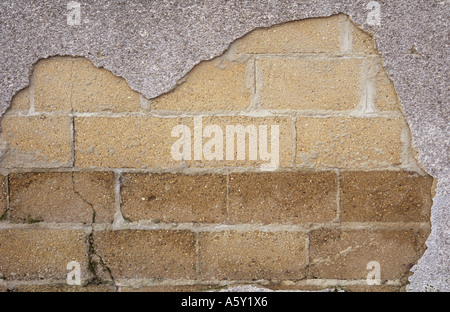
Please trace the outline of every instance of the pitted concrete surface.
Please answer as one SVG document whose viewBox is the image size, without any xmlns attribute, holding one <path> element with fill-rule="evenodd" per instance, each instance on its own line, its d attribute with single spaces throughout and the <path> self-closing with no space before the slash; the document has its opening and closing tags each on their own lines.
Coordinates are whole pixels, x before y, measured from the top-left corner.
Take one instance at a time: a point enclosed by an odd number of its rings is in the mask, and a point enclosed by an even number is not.
<svg viewBox="0 0 450 312">
<path fill-rule="evenodd" d="M 427 242 L 428 249 L 413 271 L 408 290 L 413 291 L 435 290 L 450 291 L 450 216 L 449 209 L 450 198 L 449 139 L 448 48 L 450 5 L 448 1 L 399 0 L 393 1 L 379 0 L 381 15 L 380 25 L 368 25 L 368 16 L 371 11 L 368 0 L 301 1 L 295 0 L 235 1 L 214 0 L 208 1 L 179 0 L 159 1 L 103 1 L 81 0 L 81 25 L 73 26 L 67 24 L 68 0 L 51 0 L 34 1 L 2 0 L 0 4 L 0 115 L 5 112 L 13 95 L 29 84 L 29 78 L 34 64 L 40 59 L 58 55 L 84 56 L 91 60 L 99 67 L 104 67 L 117 75 L 125 78 L 132 88 L 150 99 L 174 88 L 177 82 L 199 62 L 213 58 L 223 53 L 232 42 L 255 28 L 266 27 L 284 22 L 313 17 L 323 17 L 345 12 L 359 26 L 373 33 L 377 48 L 381 52 L 386 69 L 394 83 L 412 131 L 414 145 L 419 153 L 419 160 L 428 172 L 439 180 L 432 210 L 432 232 Z"/>
</svg>

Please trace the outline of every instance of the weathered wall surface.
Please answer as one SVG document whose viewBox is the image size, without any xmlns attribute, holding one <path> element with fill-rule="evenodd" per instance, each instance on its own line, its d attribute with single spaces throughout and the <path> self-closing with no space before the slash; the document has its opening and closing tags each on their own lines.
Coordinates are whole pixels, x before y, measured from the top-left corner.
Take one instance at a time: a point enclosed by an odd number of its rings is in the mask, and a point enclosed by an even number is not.
<svg viewBox="0 0 450 312">
<path fill-rule="evenodd" d="M 24 286 L 45 289 L 64 282 L 66 262 L 77 261 L 81 266 L 83 286 L 117 287 L 122 290 L 191 287 L 198 290 L 238 284 L 254 284 L 279 289 L 320 289 L 337 287 L 349 290 L 404 290 L 410 269 L 423 254 L 430 229 L 430 216 L 433 179 L 418 166 L 411 144 L 410 131 L 393 85 L 383 68 L 381 55 L 375 50 L 373 39 L 354 26 L 346 15 L 293 22 L 252 32 L 235 42 L 224 55 L 196 66 L 173 91 L 149 101 L 128 87 L 125 81 L 104 69 L 98 69 L 86 58 L 54 57 L 37 62 L 32 73 L 30 86 L 17 94 L 1 122 L 2 161 L 5 188 L 0 269 L 9 288 L 19 290 Z M 367 265 L 372 261 L 379 262 L 381 270 L 381 286 L 367 286 Z M 240 141 L 239 134 L 228 137 L 229 126 L 243 125 L 249 139 Z M 173 147 L 181 136 L 184 151 L 180 158 L 174 157 Z M 277 163 L 262 156 L 276 149 Z M 273 126 L 278 126 L 278 137 L 273 137 Z M 183 137 L 174 131 L 183 125 Z M 239 147 L 244 149 L 244 157 L 239 157 Z M 197 155 L 199 138 L 201 155 Z"/>
<path fill-rule="evenodd" d="M 381 2 L 381 25 L 367 25 L 367 1 L 335 1 L 305 4 L 271 1 L 266 3 L 216 2 L 203 6 L 194 2 L 169 2 L 164 5 L 93 1 L 82 2 L 82 25 L 70 26 L 66 24 L 67 4 L 63 1 L 22 2 L 4 1 L 1 5 L 2 59 L 1 100 L 4 113 L 14 93 L 29 85 L 13 99 L 12 109 L 2 119 L 3 212 L 2 231 L 6 242 L 19 236 L 25 252 L 30 249 L 61 250 L 62 258 L 44 262 L 37 251 L 33 268 L 19 254 L 4 257 L 6 279 L 16 280 L 61 280 L 67 271 L 58 264 L 64 258 L 79 259 L 95 280 L 125 279 L 124 285 L 143 273 L 127 267 L 112 241 L 134 241 L 137 254 L 140 242 L 157 249 L 162 239 L 179 245 L 147 279 L 157 278 L 178 260 L 175 279 L 188 279 L 187 288 L 198 279 L 208 280 L 207 286 L 217 286 L 212 271 L 236 280 L 285 278 L 284 287 L 303 288 L 316 282 L 300 282 L 320 279 L 319 287 L 334 286 L 332 279 L 357 280 L 345 286 L 360 287 L 362 271 L 355 270 L 350 263 L 367 261 L 352 253 L 352 244 L 363 245 L 364 235 L 354 235 L 355 231 L 368 231 L 367 240 L 399 250 L 406 259 L 385 257 L 389 273 L 387 287 L 398 287 L 424 247 L 423 241 L 428 236 L 431 177 L 425 179 L 414 158 L 407 122 L 412 130 L 412 142 L 426 171 L 439 180 L 431 216 L 432 228 L 427 250 L 411 280 L 410 290 L 448 290 L 448 118 L 447 57 L 444 49 L 447 38 L 448 2 Z M 247 176 L 221 170 L 223 163 L 185 159 L 175 162 L 167 150 L 172 127 L 181 123 L 194 129 L 194 116 L 202 116 L 204 125 L 250 124 L 257 125 L 281 125 L 280 158 L 281 171 L 275 182 L 291 186 L 290 179 L 322 184 L 310 188 L 315 192 L 336 192 L 337 200 L 323 214 L 291 213 L 292 201 L 282 202 L 274 217 L 265 206 L 249 200 L 254 189 L 264 190 L 268 177 L 248 169 Z M 162 214 L 163 205 L 150 212 L 136 199 L 142 191 L 132 185 L 155 187 L 172 183 L 216 186 L 205 194 L 217 200 L 216 211 L 195 211 L 195 197 L 185 213 Z M 225 55 L 197 66 L 173 92 L 161 96 L 201 60 L 221 55 L 231 42 L 255 28 L 308 17 L 329 16 L 341 12 L 349 14 L 353 21 L 373 31 L 379 56 L 366 36 L 341 17 L 314 25 L 292 23 L 266 31 L 256 31 L 235 43 Z M 267 258 L 252 257 L 233 250 L 233 241 L 248 241 L 250 246 L 260 243 L 259 233 L 267 233 L 264 246 L 273 246 L 271 255 L 286 253 L 285 267 L 271 267 Z M 229 254 L 264 269 L 247 271 L 248 276 L 240 276 L 214 261 L 216 247 L 226 245 Z M 63 57 L 37 61 L 52 55 L 83 56 L 125 78 L 131 87 L 152 101 L 131 90 L 125 81 L 97 68 L 84 59 Z M 326 259 L 343 256 L 350 267 L 328 268 Z M 190 227 L 185 222 L 231 224 L 231 228 Z M 305 242 L 303 247 L 277 249 L 279 240 Z M 258 167 L 259 162 L 226 161 L 226 167 Z M 391 182 L 392 202 L 374 194 Z M 282 224 L 287 220 L 295 227 L 257 228 L 249 223 Z M 182 187 L 165 197 L 173 207 L 184 192 Z M 361 185 L 373 196 L 346 196 L 356 192 L 354 184 Z M 236 193 L 233 180 L 244 185 L 257 184 L 249 190 Z M 158 194 L 142 195 L 147 204 L 167 192 L 166 187 Z M 144 224 L 143 233 L 135 220 L 156 220 L 163 225 Z M 60 202 L 71 201 L 75 210 L 65 212 Z M 403 198 L 392 211 L 392 203 L 410 189 L 411 196 Z M 264 200 L 273 203 L 293 195 L 284 194 Z M 154 169 L 165 171 L 179 176 L 150 175 Z M 289 39 L 289 33 L 304 33 L 306 38 Z M 402 200 L 415 207 L 406 214 Z M 43 191 L 46 198 L 28 203 L 30 196 L 39 198 Z M 107 224 L 112 221 L 123 230 L 117 232 Z M 311 170 L 326 176 L 310 178 Z M 240 211 L 243 201 L 251 213 Z M 44 210 L 50 202 L 54 213 Z M 290 263 L 298 256 L 306 261 Z M 303 219 L 320 227 L 302 224 Z M 145 261 L 138 256 L 135 260 L 145 266 Z M 58 188 L 50 197 L 47 189 Z M 399 102 L 389 78 L 393 79 Z M 375 178 L 367 171 L 378 171 Z M 340 153 L 329 152 L 339 147 Z M 265 217 L 253 220 L 254 215 Z"/>
</svg>

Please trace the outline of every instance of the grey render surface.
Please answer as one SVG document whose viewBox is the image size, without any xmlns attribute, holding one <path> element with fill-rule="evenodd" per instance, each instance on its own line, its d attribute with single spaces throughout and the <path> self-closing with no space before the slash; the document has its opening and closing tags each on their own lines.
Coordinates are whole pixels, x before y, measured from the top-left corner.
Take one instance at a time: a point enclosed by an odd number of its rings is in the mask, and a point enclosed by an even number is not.
<svg viewBox="0 0 450 312">
<path fill-rule="evenodd" d="M 0 5 L 0 115 L 5 112 L 13 95 L 28 85 L 33 65 L 40 59 L 58 55 L 84 56 L 93 61 L 96 66 L 106 68 L 118 76 L 124 77 L 132 88 L 150 99 L 171 90 L 182 77 L 201 61 L 213 58 L 223 53 L 231 43 L 253 29 L 305 18 L 330 16 L 339 13 L 348 14 L 355 24 L 374 34 L 377 49 L 381 52 L 386 70 L 393 81 L 412 131 L 413 143 L 419 153 L 419 160 L 426 170 L 439 181 L 432 211 L 432 232 L 427 242 L 428 250 L 413 269 L 414 273 L 410 278 L 409 291 L 450 290 L 450 232 L 449 155 L 450 145 L 449 134 L 448 57 L 450 5 L 448 1 L 420 0 L 377 1 L 381 8 L 381 25 L 368 25 L 367 18 L 370 11 L 369 0 L 302 1 L 298 0 L 229 1 L 221 0 L 202 1 L 186 0 L 146 1 L 141 0 L 125 1 L 105 1 L 79 0 L 81 7 L 81 25 L 71 26 L 67 24 L 68 0 L 1 0 Z"/>
</svg>

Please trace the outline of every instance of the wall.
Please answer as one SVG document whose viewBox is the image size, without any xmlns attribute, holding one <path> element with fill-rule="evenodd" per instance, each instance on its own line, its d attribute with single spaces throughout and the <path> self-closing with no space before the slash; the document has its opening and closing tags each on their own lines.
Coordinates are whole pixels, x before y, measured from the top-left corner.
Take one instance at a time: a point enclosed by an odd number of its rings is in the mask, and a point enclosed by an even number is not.
<svg viewBox="0 0 450 312">
<path fill-rule="evenodd" d="M 39 61 L 34 68 L 30 86 L 17 94 L 1 122 L 3 191 L 0 230 L 0 269 L 5 289 L 19 290 L 68 289 L 64 284 L 68 271 L 65 264 L 73 260 L 81 263 L 83 287 L 78 290 L 202 290 L 240 284 L 258 284 L 274 289 L 300 289 L 313 290 L 338 287 L 347 290 L 404 290 L 410 270 L 423 253 L 430 230 L 430 214 L 433 180 L 417 162 L 408 126 L 392 83 L 370 36 L 357 28 L 343 14 L 330 17 L 305 20 L 254 31 L 235 42 L 224 55 L 198 65 L 170 92 L 149 101 L 129 87 L 124 80 L 82 58 L 54 57 Z M 226 125 L 279 126 L 279 167 L 266 167 L 258 143 L 256 160 L 225 159 L 225 144 L 221 160 L 195 157 L 195 130 L 201 117 L 203 132 L 209 124 L 226 134 Z M 181 124 L 191 130 L 189 141 L 186 131 L 183 142 L 191 141 L 191 153 L 175 160 L 171 149 L 176 140 L 171 131 Z M 380 262 L 382 285 L 368 286 L 366 280 L 370 261 Z"/>
</svg>

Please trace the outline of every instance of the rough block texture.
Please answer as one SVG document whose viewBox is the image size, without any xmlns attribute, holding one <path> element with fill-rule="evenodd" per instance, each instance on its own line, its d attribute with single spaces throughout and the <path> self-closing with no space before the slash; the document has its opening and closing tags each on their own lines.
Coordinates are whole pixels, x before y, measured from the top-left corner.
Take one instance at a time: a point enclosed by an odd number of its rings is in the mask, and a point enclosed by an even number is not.
<svg viewBox="0 0 450 312">
<path fill-rule="evenodd" d="M 200 64 L 191 71 L 180 85 L 174 90 L 151 101 L 151 110 L 184 111 L 239 111 L 245 109 L 250 105 L 251 87 L 251 80 L 253 79 L 252 62 L 231 62 L 222 56 L 212 62 L 205 62 Z"/>
<path fill-rule="evenodd" d="M 191 167 L 203 168 L 212 167 L 259 167 L 266 166 L 271 167 L 271 160 L 265 160 L 261 156 L 263 152 L 277 154 L 279 159 L 277 166 L 282 167 L 292 167 L 293 161 L 293 129 L 292 118 L 288 117 L 274 117 L 220 116 L 208 117 L 202 117 L 202 127 L 205 128 L 210 125 L 219 127 L 221 129 L 213 129 L 211 135 L 203 138 L 202 151 L 202 155 L 201 160 L 197 160 L 195 154 L 195 124 L 193 118 L 184 118 L 183 123 L 188 126 L 191 132 L 191 138 L 190 142 L 192 147 L 190 160 L 186 160 L 186 164 Z M 272 130 L 272 126 L 278 126 L 279 135 L 278 145 L 279 143 L 278 154 L 276 149 L 272 150 L 271 137 L 275 130 Z M 267 146 L 264 150 L 260 144 L 261 136 L 265 133 L 260 130 L 260 126 L 267 126 L 265 135 Z M 205 156 L 204 150 L 216 152 L 218 157 L 213 156 L 211 160 Z M 227 143 L 227 126 L 233 126 L 234 131 L 230 131 L 231 135 L 228 137 L 235 142 Z M 238 147 L 245 149 L 245 155 L 242 160 L 238 158 Z M 252 146 L 256 146 L 253 160 L 250 155 L 250 150 Z M 227 148 L 232 148 L 231 157 L 227 158 Z M 254 129 L 255 137 L 250 138 L 251 129 Z M 214 142 L 223 142 L 222 149 Z M 239 133 L 245 134 L 245 143 L 243 137 Z M 242 126 L 241 130 L 236 127 Z M 217 150 L 212 146 L 216 146 Z"/>
<path fill-rule="evenodd" d="M 34 103 L 36 111 L 69 111 L 72 109 L 71 100 L 72 81 L 71 79 L 72 75 L 73 59 L 69 58 L 52 58 L 43 60 L 37 63 L 34 69 L 33 75 L 34 83 Z"/>
<path fill-rule="evenodd" d="M 176 161 L 172 158 L 170 150 L 173 140 L 171 136 L 173 126 L 181 125 L 181 118 L 131 117 L 115 118 L 103 117 L 75 118 L 75 166 L 80 168 L 93 167 L 120 168 L 145 168 L 154 167 L 165 168 L 172 167 L 181 163 Z"/>
<path fill-rule="evenodd" d="M 140 111 L 140 99 L 139 94 L 131 89 L 123 78 L 116 77 L 110 72 L 104 69 L 97 69 L 89 60 L 82 58 L 75 58 L 59 57 L 44 60 L 36 65 L 33 78 L 35 82 L 34 97 L 34 107 L 37 112 L 51 112 L 55 111 L 78 112 L 91 112 L 95 111 L 106 112 L 113 112 L 136 111 Z"/>
<path fill-rule="evenodd" d="M 1 121 L 2 131 L 0 135 L 0 140 L 2 148 L 1 167 L 8 168 L 47 168 L 70 167 L 72 164 L 71 147 L 71 118 L 64 116 L 47 116 L 25 117 L 5 116 Z"/>
<path fill-rule="evenodd" d="M 401 137 L 405 122 L 400 118 L 372 118 L 364 119 L 348 117 L 334 117 L 332 118 L 298 118 L 296 123 L 297 137 L 297 150 L 296 165 L 319 167 L 356 168 L 383 168 L 400 165 L 403 145 Z"/>
<path fill-rule="evenodd" d="M 377 94 L 376 104 L 379 110 L 383 111 L 388 110 L 393 111 L 400 110 L 401 106 L 400 107 L 398 96 L 393 84 L 386 71 L 382 68 L 379 72 L 376 78 Z"/>
<path fill-rule="evenodd" d="M 424 244 L 429 231 L 401 230 L 386 230 L 358 231 L 321 229 L 311 233 L 310 238 L 308 277 L 313 278 L 344 279 L 366 279 L 368 275 L 367 264 L 372 261 L 377 261 L 380 265 L 380 280 L 399 280 L 405 277 L 411 268 L 418 259 L 418 255 L 422 254 L 425 248 Z"/>
<path fill-rule="evenodd" d="M 26 280 L 49 279 L 51 278 L 65 280 L 68 273 L 66 267 L 69 262 L 76 261 L 80 263 L 83 277 L 87 276 L 86 234 L 82 231 L 68 230 L 28 229 L 0 229 L 0 236 L 0 275 L 7 280 Z"/>
<path fill-rule="evenodd" d="M 432 202 L 432 178 L 428 176 L 418 176 L 417 174 L 408 172 L 395 172 L 384 171 L 380 172 L 349 172 L 341 173 L 341 193 L 340 197 L 341 207 L 341 221 L 346 222 L 429 222 Z"/>
<path fill-rule="evenodd" d="M 38 62 L 30 73 L 31 85 L 16 96 L 2 123 L 2 154 L 0 168 L 6 194 L 3 200 L 1 230 L 19 233 L 30 231 L 37 234 L 83 233 L 83 279 L 88 287 L 113 287 L 117 289 L 202 289 L 249 282 L 282 288 L 316 290 L 364 287 L 368 259 L 381 261 L 384 284 L 374 290 L 393 285 L 403 290 L 410 270 L 425 250 L 424 240 L 429 235 L 431 198 L 436 184 L 416 160 L 407 122 L 386 66 L 370 35 L 357 28 L 346 15 L 326 18 L 298 21 L 252 32 L 236 42 L 222 56 L 201 63 L 183 78 L 173 90 L 154 99 L 147 99 L 131 89 L 123 79 L 83 58 L 51 57 Z M 43 283 L 31 268 L 24 267 L 25 283 L 12 276 L 1 287 L 19 291 L 18 284 L 32 292 L 48 287 L 65 291 L 63 274 L 48 276 Z M 41 245 L 19 240 L 17 249 L 40 255 Z M 101 49 L 95 52 L 99 58 L 106 58 Z M 413 47 L 408 53 L 418 53 Z"/>
<path fill-rule="evenodd" d="M 29 110 L 30 108 L 30 88 L 25 88 L 17 93 L 13 98 L 11 101 L 10 111 L 14 111 L 25 112 Z"/>
<path fill-rule="evenodd" d="M 49 173 L 35 173 L 13 174 L 9 176 L 10 207 L 11 221 L 19 223 L 41 222 L 74 223 L 112 223 L 114 216 L 114 187 L 115 181 L 114 174 L 109 172 L 83 172 Z"/>
<path fill-rule="evenodd" d="M 277 223 L 288 223 L 329 222 L 337 218 L 337 178 L 335 172 L 324 172 L 322 173 L 242 173 L 231 174 L 229 180 L 229 207 L 230 221 L 234 223 L 262 223 L 266 224 Z"/>
<path fill-rule="evenodd" d="M 257 60 L 256 65 L 261 77 L 261 100 L 263 108 L 272 109 L 313 110 L 352 110 L 359 104 L 359 84 L 362 67 L 362 60 L 349 58 L 323 59 L 308 58 L 302 59 L 286 59 L 262 58 Z"/>
<path fill-rule="evenodd" d="M 361 29 L 357 27 L 352 27 L 352 52 L 358 54 L 358 53 L 367 54 L 379 54 L 375 47 L 375 42 L 372 36 L 367 33 Z"/>
<path fill-rule="evenodd" d="M 121 287 L 119 292 L 198 292 L 215 291 L 219 291 L 224 288 L 224 286 L 210 285 L 178 285 L 174 286 L 168 285 L 156 285 L 154 286 L 132 287 Z"/>
<path fill-rule="evenodd" d="M 352 0 L 310 1 L 294 1 L 246 2 L 239 5 L 232 1 L 191 2 L 187 5 L 143 3 L 130 3 L 97 1 L 83 7 L 81 25 L 74 27 L 64 23 L 67 13 L 67 1 L 55 0 L 50 7 L 36 1 L 22 1 L 6 0 L 1 3 L 1 17 L 4 33 L 1 55 L 4 77 L 1 81 L 1 112 L 5 111 L 13 94 L 28 84 L 30 67 L 37 61 L 50 55 L 84 55 L 95 61 L 97 66 L 103 66 L 126 78 L 132 86 L 150 98 L 168 90 L 198 62 L 218 55 L 224 51 L 231 42 L 257 27 L 265 27 L 288 21 L 344 13 L 349 15 L 356 24 L 373 33 L 378 48 L 384 56 L 389 74 L 394 80 L 411 127 L 415 145 L 419 150 L 422 163 L 428 172 L 440 180 L 433 210 L 433 233 L 428 244 L 429 248 L 411 283 L 411 289 L 428 289 L 449 290 L 448 281 L 450 270 L 448 253 L 441 252 L 447 245 L 449 196 L 446 192 L 450 181 L 448 177 L 448 118 L 447 91 L 448 55 L 445 43 L 447 37 L 449 6 L 447 1 L 380 1 L 381 19 L 379 25 L 373 25 L 368 17 L 369 9 L 366 2 Z M 157 18 L 166 16 L 169 8 L 171 17 L 166 19 Z M 116 23 L 111 27 L 111 17 Z M 152 12 L 153 18 L 149 18 L 148 12 Z"/>
<path fill-rule="evenodd" d="M 124 230 L 120 231 L 115 231 L 95 232 L 94 237 L 96 254 L 98 253 L 111 271 L 112 275 L 117 278 L 157 278 L 180 279 L 193 279 L 195 276 L 195 234 L 189 231 L 135 231 Z"/>
<path fill-rule="evenodd" d="M 131 112 L 140 110 L 140 98 L 139 94 L 131 89 L 123 78 L 117 77 L 105 69 L 98 69 L 89 61 L 83 58 L 73 60 L 72 80 L 72 90 L 71 99 L 73 109 L 78 112 Z"/>
<path fill-rule="evenodd" d="M 267 29 L 255 30 L 250 33 L 237 42 L 237 51 L 241 53 L 261 54 L 296 53 L 337 53 L 341 52 L 340 37 L 342 17 L 337 15 L 330 18 L 309 19 L 277 25 Z"/>
<path fill-rule="evenodd" d="M 286 232 L 273 232 L 269 233 L 261 232 L 247 232 L 225 231 L 223 232 L 200 233 L 199 238 L 199 259 L 200 263 L 199 272 L 199 276 L 203 279 L 227 279 L 246 280 L 269 279 L 301 279 L 305 275 L 306 257 L 306 241 L 304 233 Z"/>
<path fill-rule="evenodd" d="M 227 215 L 227 185 L 226 176 L 222 175 L 186 175 L 164 174 L 127 174 L 122 177 L 121 197 L 122 201 L 121 211 L 125 219 L 134 221 L 143 220 L 151 220 L 157 222 L 195 222 L 216 223 L 225 222 Z"/>
</svg>

